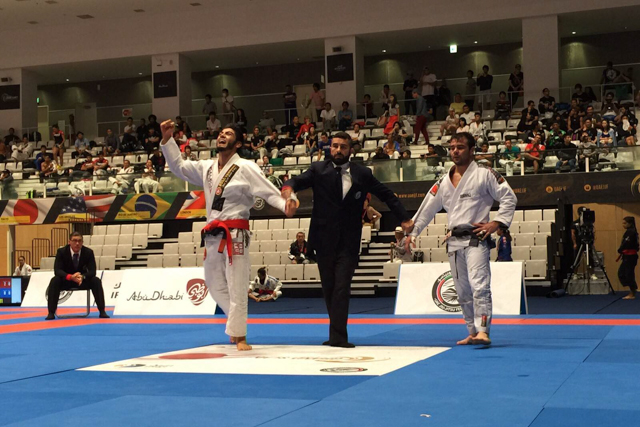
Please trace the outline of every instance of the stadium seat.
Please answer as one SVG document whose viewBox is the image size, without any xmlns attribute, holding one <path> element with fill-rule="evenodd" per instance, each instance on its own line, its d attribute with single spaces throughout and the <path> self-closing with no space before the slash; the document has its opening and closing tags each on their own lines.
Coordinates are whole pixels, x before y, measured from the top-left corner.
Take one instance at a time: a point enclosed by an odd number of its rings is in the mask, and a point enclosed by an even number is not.
<svg viewBox="0 0 640 427">
<path fill-rule="evenodd" d="M 514 234 L 518 234 L 520 231 L 520 223 L 515 221 L 514 220 L 511 224 L 511 227 L 510 225 L 509 230 L 512 235 Z"/>
<path fill-rule="evenodd" d="M 531 260 L 525 262 L 525 278 L 546 278 L 546 260 Z"/>
<path fill-rule="evenodd" d="M 178 235 L 178 243 L 192 243 L 193 241 L 193 236 L 192 232 L 179 232 Z"/>
<path fill-rule="evenodd" d="M 288 230 L 284 229 L 278 230 L 280 229 L 277 229 L 272 231 L 272 240 L 288 240 Z"/>
<path fill-rule="evenodd" d="M 309 218 L 300 218 L 300 224 L 299 226 L 301 230 L 308 230 L 310 226 L 310 223 L 311 219 Z"/>
<path fill-rule="evenodd" d="M 362 228 L 361 241 L 368 242 L 372 241 L 371 240 L 371 234 L 372 230 L 370 226 L 365 226 L 363 227 Z"/>
<path fill-rule="evenodd" d="M 543 216 L 542 220 L 545 221 L 555 222 L 556 218 L 555 217 L 556 209 L 544 209 L 543 212 Z"/>
<path fill-rule="evenodd" d="M 187 242 L 185 243 L 180 243 L 178 244 L 179 248 L 179 254 L 182 255 L 187 255 L 194 254 L 195 252 L 195 247 L 193 242 Z"/>
<path fill-rule="evenodd" d="M 269 265 L 268 267 L 267 265 L 267 270 L 268 274 L 280 280 L 284 280 L 285 278 L 285 265 Z"/>
<path fill-rule="evenodd" d="M 180 266 L 183 267 L 196 267 L 196 259 L 197 255 L 195 254 L 184 254 L 186 255 L 181 255 L 180 260 Z"/>
<path fill-rule="evenodd" d="M 430 262 L 449 262 L 448 256 L 445 248 L 438 248 L 436 249 L 431 249 L 431 253 Z"/>
<path fill-rule="evenodd" d="M 139 235 L 137 234 L 133 236 L 133 241 L 132 243 L 134 248 L 146 248 L 148 244 L 148 236 L 145 234 L 141 234 Z"/>
<path fill-rule="evenodd" d="M 202 160 L 207 160 L 211 158 L 211 151 L 207 149 L 199 152 L 199 159 Z M 208 142 L 207 143 L 208 145 Z"/>
<path fill-rule="evenodd" d="M 134 234 L 143 234 L 146 236 L 148 236 L 149 227 L 149 223 L 142 223 L 140 224 L 135 224 L 134 227 Z"/>
<path fill-rule="evenodd" d="M 524 222 L 520 223 L 520 233 L 525 234 L 534 234 L 538 233 L 538 223 L 536 222 Z"/>
<path fill-rule="evenodd" d="M 276 243 L 276 251 L 281 252 L 288 252 L 290 248 L 292 241 L 286 240 L 277 240 Z"/>
<path fill-rule="evenodd" d="M 157 254 L 153 254 L 148 256 L 147 261 L 147 267 L 150 268 L 162 268 L 163 266 L 163 255 Z"/>
<path fill-rule="evenodd" d="M 535 210 L 526 210 L 524 213 L 524 217 L 525 221 L 529 222 L 530 221 L 534 221 L 538 222 L 543 220 L 543 214 L 542 210 L 538 209 L 533 209 Z"/>
<path fill-rule="evenodd" d="M 302 156 L 298 158 L 298 164 L 301 165 L 307 165 L 311 164 L 311 158 L 308 156 Z"/>
<path fill-rule="evenodd" d="M 540 233 L 535 235 L 535 246 L 545 246 L 547 245 L 548 235 L 546 234 L 540 234 Z"/>
<path fill-rule="evenodd" d="M 115 270 L 115 265 L 116 257 L 114 256 L 104 256 L 104 255 L 99 258 L 100 260 L 99 270 Z"/>
<path fill-rule="evenodd" d="M 105 245 L 105 236 L 103 235 L 93 235 L 91 239 L 92 245 L 93 247 Z"/>
<path fill-rule="evenodd" d="M 421 236 L 419 238 L 417 247 L 422 248 L 438 248 L 439 246 L 439 241 L 438 236 Z"/>
<path fill-rule="evenodd" d="M 179 253 L 179 244 L 177 243 L 166 243 L 163 248 L 163 255 L 178 255 Z"/>
<path fill-rule="evenodd" d="M 514 241 L 513 239 L 514 246 L 533 246 L 535 245 L 535 241 L 534 234 L 519 234 L 514 236 Z"/>
<path fill-rule="evenodd" d="M 112 256 L 116 257 L 117 255 L 118 245 L 104 245 L 102 251 L 102 256 Z"/>
<path fill-rule="evenodd" d="M 547 247 L 545 244 L 544 246 L 540 245 L 541 246 L 535 246 L 530 248 L 531 252 L 531 260 L 547 260 Z"/>
<path fill-rule="evenodd" d="M 255 232 L 256 240 L 260 241 L 265 240 L 272 240 L 272 234 L 271 230 L 261 229 L 256 231 Z"/>
<path fill-rule="evenodd" d="M 505 120 L 494 120 L 492 123 L 491 128 L 492 130 L 497 131 L 502 131 L 506 129 L 507 127 Z"/>
<path fill-rule="evenodd" d="M 254 241 L 250 243 L 249 248 L 249 253 L 260 253 L 260 242 L 256 241 Z"/>
<path fill-rule="evenodd" d="M 260 252 L 256 253 L 250 253 L 251 265 L 254 266 L 262 266 L 263 264 L 263 254 Z"/>
<path fill-rule="evenodd" d="M 434 219 L 433 224 L 437 224 L 439 225 L 441 224 L 448 225 L 448 218 L 446 213 L 437 213 Z"/>
<path fill-rule="evenodd" d="M 427 226 L 428 230 L 428 235 L 431 236 L 435 236 L 446 235 L 446 226 L 443 224 L 431 224 Z"/>
<path fill-rule="evenodd" d="M 279 230 L 284 228 L 284 220 L 282 219 L 269 219 L 268 222 L 268 229 L 273 230 Z"/>
<path fill-rule="evenodd" d="M 268 220 L 254 220 L 252 229 L 253 231 L 264 230 L 268 230 L 269 228 L 268 224 Z"/>
<path fill-rule="evenodd" d="M 538 224 L 538 229 L 539 233 L 551 234 L 551 232 L 552 226 L 554 222 L 552 221 L 540 221 Z"/>
<path fill-rule="evenodd" d="M 520 119 L 509 119 L 507 123 L 507 128 L 510 129 L 517 129 Z M 495 120 L 494 123 L 495 125 Z"/>
<path fill-rule="evenodd" d="M 373 152 L 376 150 L 377 146 L 377 145 L 376 141 L 372 140 L 366 140 L 364 143 L 363 151 L 366 152 Z"/>
<path fill-rule="evenodd" d="M 86 235 L 84 236 L 83 237 L 83 246 L 91 247 L 92 245 L 92 236 L 90 235 Z"/>
<path fill-rule="evenodd" d="M 149 225 L 148 232 L 148 236 L 151 238 L 161 238 L 163 233 L 163 224 L 161 223 L 152 223 L 150 224 Z"/>
<path fill-rule="evenodd" d="M 289 264 L 285 266 L 285 279 L 288 281 L 299 281 L 304 279 L 304 266 L 297 264 Z"/>
<path fill-rule="evenodd" d="M 288 218 L 284 219 L 284 229 L 293 229 L 297 230 L 300 226 L 300 222 L 299 218 Z"/>
<path fill-rule="evenodd" d="M 40 261 L 40 270 L 43 271 L 48 271 L 53 270 L 55 261 L 55 257 L 42 257 Z"/>
<path fill-rule="evenodd" d="M 400 263 L 387 263 L 383 264 L 383 278 L 389 280 L 397 280 L 398 278 L 399 273 Z"/>
<path fill-rule="evenodd" d="M 206 221 L 196 221 L 198 222 L 193 222 L 192 227 L 192 232 L 195 232 L 200 233 L 202 229 L 206 224 Z"/>
<path fill-rule="evenodd" d="M 295 157 L 286 157 L 285 159 L 284 157 L 283 165 L 286 166 L 297 165 L 297 158 Z"/>
<path fill-rule="evenodd" d="M 119 235 L 108 235 L 104 236 L 104 245 L 118 245 L 119 241 Z"/>
<path fill-rule="evenodd" d="M 524 214 L 522 210 L 516 210 L 514 213 L 513 221 L 520 222 L 524 222 Z"/>
<path fill-rule="evenodd" d="M 308 235 L 305 230 L 296 229 L 296 230 L 290 229 L 292 230 L 288 230 L 288 241 L 289 239 L 292 243 L 295 240 L 298 232 L 302 232 L 305 233 L 305 239 L 309 238 L 308 237 Z"/>
<path fill-rule="evenodd" d="M 107 228 L 106 234 L 109 235 L 119 235 L 120 233 L 120 224 L 111 224 L 113 225 L 108 225 Z"/>
<path fill-rule="evenodd" d="M 122 224 L 120 227 L 120 235 L 132 235 L 134 234 L 135 226 L 134 224 Z"/>
<path fill-rule="evenodd" d="M 515 261 L 526 261 L 530 260 L 530 247 L 528 246 L 516 246 L 512 247 L 512 259 Z"/>
<path fill-rule="evenodd" d="M 117 247 L 117 258 L 119 259 L 130 260 L 132 257 L 132 245 L 130 244 L 119 244 Z"/>
<path fill-rule="evenodd" d="M 92 235 L 106 235 L 107 227 L 108 226 L 102 225 L 100 226 L 94 226 L 93 228 Z"/>
<path fill-rule="evenodd" d="M 174 255 L 165 255 L 167 254 L 163 255 L 163 267 L 166 268 L 170 268 L 179 267 L 179 257 Z"/>
<path fill-rule="evenodd" d="M 268 266 L 271 265 L 279 265 L 281 260 L 281 257 L 279 252 L 263 252 L 263 259 L 264 264 Z"/>
<path fill-rule="evenodd" d="M 102 255 L 102 250 L 103 246 L 95 246 L 90 248 L 93 250 L 95 258 L 96 257 L 98 257 Z"/>
<path fill-rule="evenodd" d="M 274 240 L 266 240 L 258 242 L 260 245 L 260 251 L 264 253 L 265 252 L 276 252 L 277 250 L 276 245 L 276 241 Z"/>
<path fill-rule="evenodd" d="M 317 264 L 306 264 L 304 268 L 304 280 L 307 281 L 320 281 L 319 269 Z"/>
</svg>

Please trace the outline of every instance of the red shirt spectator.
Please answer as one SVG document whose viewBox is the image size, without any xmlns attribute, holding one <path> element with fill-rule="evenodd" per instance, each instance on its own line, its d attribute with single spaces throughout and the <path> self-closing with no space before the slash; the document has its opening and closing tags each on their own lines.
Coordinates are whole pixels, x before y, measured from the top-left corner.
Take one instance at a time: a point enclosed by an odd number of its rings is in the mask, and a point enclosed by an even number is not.
<svg viewBox="0 0 640 427">
<path fill-rule="evenodd" d="M 545 150 L 545 145 L 530 143 L 526 145 L 525 150 L 528 153 L 532 156 L 535 157 L 539 158 L 540 156 L 540 152 Z"/>
<path fill-rule="evenodd" d="M 315 124 L 311 122 L 309 117 L 305 117 L 305 120 L 304 124 L 302 124 L 296 137 L 296 139 L 300 139 L 300 137 L 306 133 L 308 133 L 312 127 L 315 127 Z"/>
</svg>

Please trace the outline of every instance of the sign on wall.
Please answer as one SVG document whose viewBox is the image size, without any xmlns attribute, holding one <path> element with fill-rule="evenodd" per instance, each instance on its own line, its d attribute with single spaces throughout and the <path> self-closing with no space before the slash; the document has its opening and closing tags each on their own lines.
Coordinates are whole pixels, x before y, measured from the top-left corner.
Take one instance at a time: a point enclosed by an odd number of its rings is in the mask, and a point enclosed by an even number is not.
<svg viewBox="0 0 640 427">
<path fill-rule="evenodd" d="M 177 96 L 177 71 L 169 71 L 167 72 L 153 73 L 154 98 L 162 98 L 173 97 Z"/>
<path fill-rule="evenodd" d="M 347 81 L 354 81 L 353 53 L 345 53 L 347 54 L 330 55 L 326 57 L 327 65 L 327 73 L 328 77 L 327 82 L 331 83 Z"/>
<path fill-rule="evenodd" d="M 8 85 L 6 86 L 0 86 L 0 110 L 20 109 L 20 85 Z"/>
</svg>

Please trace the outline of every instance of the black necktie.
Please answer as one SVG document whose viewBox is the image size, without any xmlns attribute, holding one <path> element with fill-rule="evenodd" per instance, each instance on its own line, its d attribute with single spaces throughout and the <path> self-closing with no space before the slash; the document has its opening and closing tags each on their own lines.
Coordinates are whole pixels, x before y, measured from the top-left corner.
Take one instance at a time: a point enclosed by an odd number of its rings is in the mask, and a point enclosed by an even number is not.
<svg viewBox="0 0 640 427">
<path fill-rule="evenodd" d="M 337 174 L 337 183 L 338 193 L 341 201 L 343 199 L 343 195 L 342 176 L 342 168 L 340 167 L 335 167 L 335 170 Z"/>
<path fill-rule="evenodd" d="M 73 256 L 73 260 L 74 268 L 76 268 L 77 270 L 79 263 L 79 255 L 78 253 L 74 253 Z"/>
</svg>

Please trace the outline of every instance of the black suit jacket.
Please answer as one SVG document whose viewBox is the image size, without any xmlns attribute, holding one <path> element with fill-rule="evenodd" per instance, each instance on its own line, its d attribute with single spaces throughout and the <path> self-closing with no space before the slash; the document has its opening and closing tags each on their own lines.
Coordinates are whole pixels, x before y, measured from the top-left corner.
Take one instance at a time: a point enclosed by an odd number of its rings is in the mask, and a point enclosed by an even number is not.
<svg viewBox="0 0 640 427">
<path fill-rule="evenodd" d="M 387 204 L 394 215 L 403 221 L 411 218 L 393 192 L 377 180 L 368 167 L 350 161 L 350 173 L 352 180 L 352 185 L 346 196 L 342 199 L 342 179 L 335 170 L 332 161 L 327 160 L 320 162 L 314 162 L 307 171 L 287 181 L 284 185 L 292 187 L 294 193 L 308 188 L 313 188 L 313 207 L 309 235 L 309 244 L 319 256 L 338 250 L 338 244 L 345 245 L 347 250 L 357 255 L 360 247 L 363 206 L 367 193 L 371 193 Z"/>
<path fill-rule="evenodd" d="M 73 274 L 80 271 L 84 276 L 85 280 L 91 279 L 95 277 L 97 268 L 94 253 L 90 248 L 83 246 L 80 253 L 78 268 L 74 268 L 70 246 L 66 244 L 66 246 L 59 248 L 56 255 L 54 267 L 55 276 L 59 277 L 66 281 L 67 274 Z"/>
</svg>

